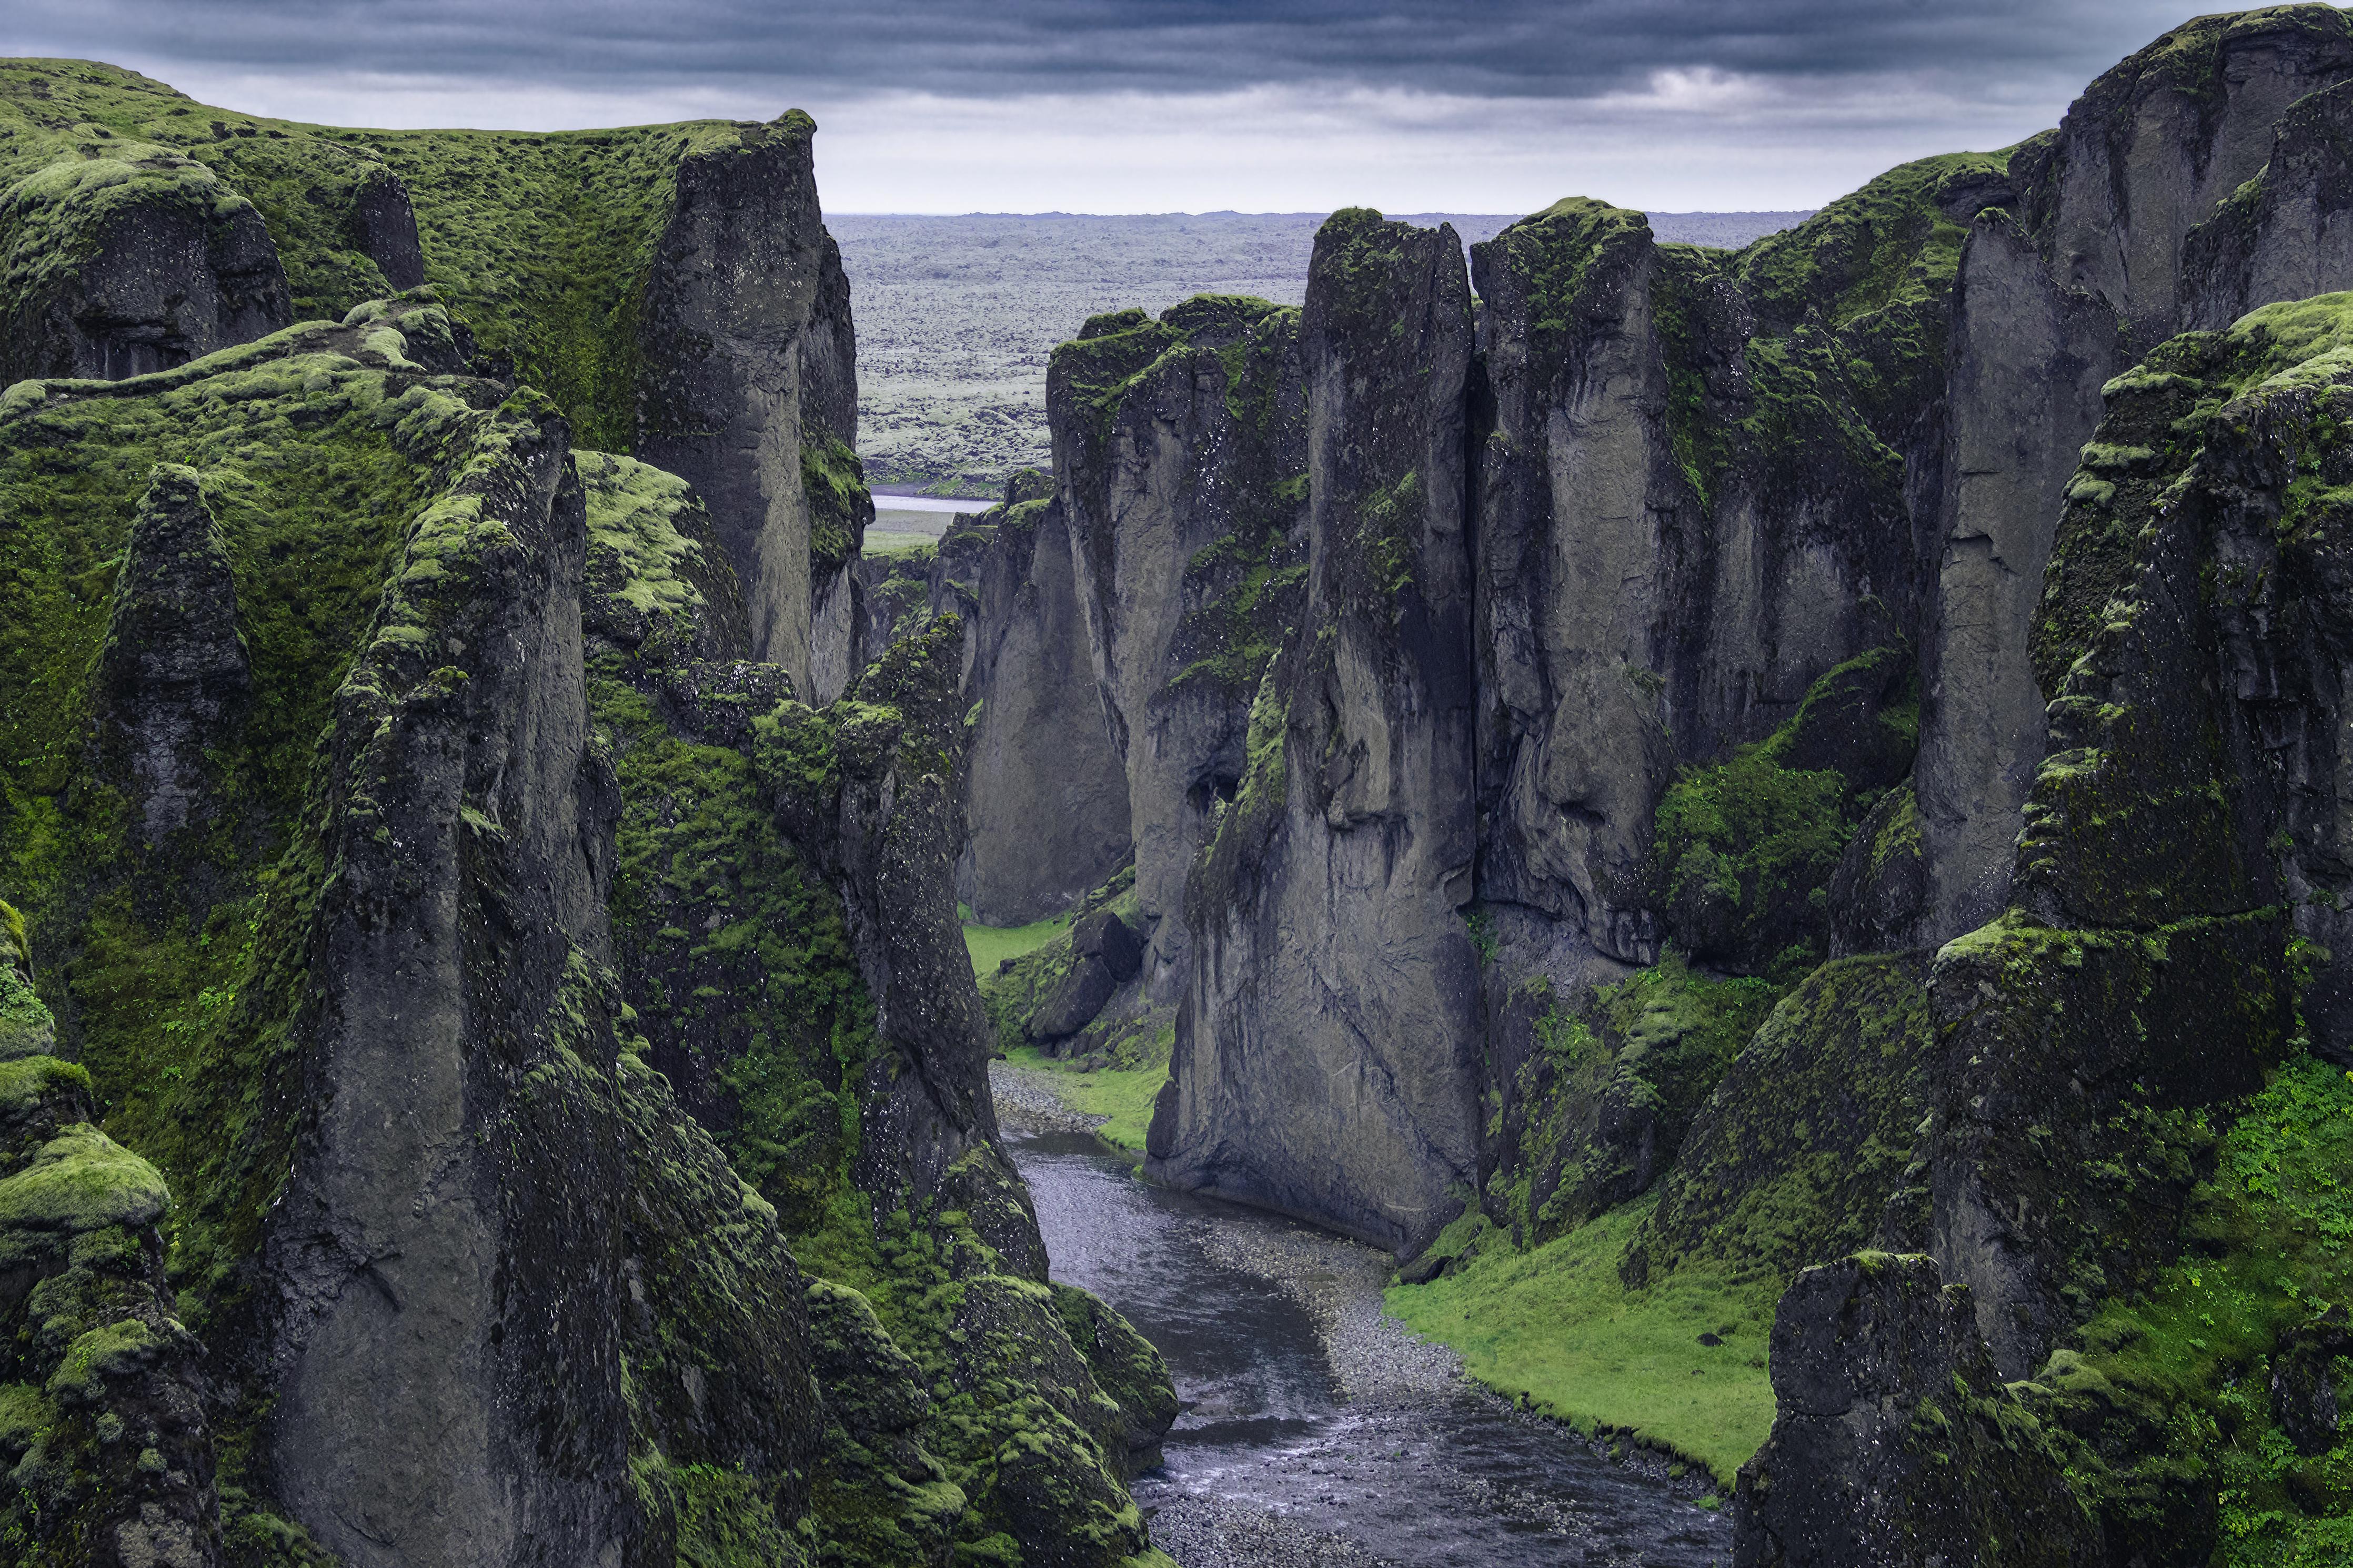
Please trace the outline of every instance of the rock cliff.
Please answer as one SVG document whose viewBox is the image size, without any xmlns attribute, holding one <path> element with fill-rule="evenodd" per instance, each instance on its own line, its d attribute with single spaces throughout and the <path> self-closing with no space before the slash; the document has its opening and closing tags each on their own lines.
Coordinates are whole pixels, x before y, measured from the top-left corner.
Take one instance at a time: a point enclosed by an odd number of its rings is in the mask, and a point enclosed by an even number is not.
<svg viewBox="0 0 2353 1568">
<path fill-rule="evenodd" d="M 484 374 L 529 384 L 550 395 L 587 447 L 646 457 L 698 487 L 745 586 L 755 650 L 791 671 L 799 690 L 829 700 L 847 687 L 858 588 L 848 568 L 871 511 L 855 454 L 856 366 L 847 280 L 819 211 L 812 164 L 813 121 L 795 110 L 770 123 L 711 121 L 595 132 L 344 132 L 211 109 L 135 73 L 92 62 L 24 59 L 0 65 L 0 120 L 13 132 L 0 154 L 2 384 L 26 375 L 119 376 L 164 368 L 307 318 L 338 319 L 358 303 L 431 281 L 448 308 L 464 353 Z"/>
<path fill-rule="evenodd" d="M 1936 518 L 1936 607 L 1920 641 L 1924 675 L 1922 736 L 1916 793 L 1928 874 L 1920 940 L 1944 942 L 1989 918 L 2003 905 L 2019 812 L 2043 754 L 2042 695 L 2029 667 L 2026 646 L 2064 490 L 2100 416 L 2100 385 L 2184 325 L 2221 323 L 2238 310 L 2286 295 L 2255 292 L 2258 248 L 2264 283 L 2335 285 L 2353 264 L 2313 217 L 2286 217 L 2315 124 L 2327 122 L 2329 99 L 2307 100 L 2353 71 L 2353 25 L 2331 6 L 2291 5 L 2190 21 L 2097 79 L 2051 136 L 2028 142 L 2011 157 L 2005 181 L 1947 193 L 1955 217 L 1978 208 L 1955 293 L 1945 491 Z M 2270 213 L 2270 239 L 2255 238 Z"/>
<path fill-rule="evenodd" d="M 1151 945 L 1145 987 L 1156 1001 L 1172 1002 L 1182 991 L 1187 946 L 1182 910 L 1186 876 L 1210 834 L 1215 811 L 1239 790 L 1250 705 L 1278 640 L 1301 616 L 1306 580 L 1307 431 L 1297 311 L 1250 300 L 1203 297 L 1173 307 L 1155 322 L 1134 311 L 1094 320 L 1049 362 L 1048 409 L 1056 456 L 1057 495 L 1068 521 L 1092 666 L 1126 774 L 1127 835 L 1134 847 L 1136 913 Z"/>
<path fill-rule="evenodd" d="M 24 1079 L 7 1224 L 18 1260 L 8 1518 L 52 1562 L 660 1564 L 716 1562 L 1159 1563 L 1124 1484 L 1176 1414 L 1158 1358 L 1108 1308 L 1050 1285 L 1027 1194 L 997 1145 L 983 1072 L 987 1035 L 953 910 L 965 732 L 956 620 L 893 646 L 839 702 L 805 707 L 788 668 L 755 658 L 754 615 L 716 517 L 679 475 L 582 448 L 551 398 L 469 372 L 463 333 L 431 287 L 139 377 L 19 382 L 0 400 L 0 658 L 10 897 L 4 1043 Z"/>
<path fill-rule="evenodd" d="M 1736 254 L 1656 244 L 1641 215 L 1571 198 L 1472 248 L 1476 332 L 1444 306 L 1452 247 L 1349 212 L 1326 226 L 1296 350 L 1307 437 L 1306 598 L 1252 696 L 1233 787 L 1188 875 L 1183 946 L 1152 941 L 1182 1000 L 1148 1149 L 1155 1175 L 1330 1223 L 1397 1247 L 1413 1282 L 1485 1264 L 1499 1301 L 1610 1249 L 1624 1304 L 1588 1321 L 1591 1291 L 1563 1286 L 1560 1333 L 1585 1340 L 1679 1301 L 1781 1301 L 1771 1377 L 1781 1415 L 1740 1487 L 1744 1562 L 2321 1562 L 2347 1514 L 2327 1308 L 2344 1296 L 2343 1213 L 2327 1184 L 2350 1065 L 2335 779 L 2339 325 L 2353 269 L 2336 193 L 2353 27 L 2332 7 L 2292 5 L 2189 21 L 2094 81 L 2057 129 L 2000 153 L 1920 160 Z M 1176 779 L 1220 732 L 1166 705 L 1168 536 L 1216 515 L 1249 442 L 1208 403 L 1239 356 L 1208 364 L 1193 321 L 1099 317 L 1057 362 L 1057 474 L 1081 554 L 1093 657 L 1129 776 L 1139 924 Z M 1020 964 L 991 994 L 1001 1029 L 1048 1040 L 1105 988 L 1074 943 Z M 1127 1026 L 1114 1000 L 1080 1042 Z"/>
<path fill-rule="evenodd" d="M 1465 384 L 1472 352 L 1468 280 L 1451 229 L 1421 230 L 1357 209 L 1335 215 L 1319 234 L 1300 330 L 1300 360 L 1309 411 L 1308 597 L 1298 626 L 1261 681 L 1245 741 L 1244 773 L 1187 892 L 1193 962 L 1177 1022 L 1171 1077 L 1152 1119 L 1148 1168 L 1163 1178 L 1317 1218 L 1388 1247 L 1415 1251 L 1460 1211 L 1477 1163 L 1474 1089 L 1478 961 L 1460 910 L 1472 899 L 1473 872 L 1472 567 L 1464 483 Z"/>
</svg>

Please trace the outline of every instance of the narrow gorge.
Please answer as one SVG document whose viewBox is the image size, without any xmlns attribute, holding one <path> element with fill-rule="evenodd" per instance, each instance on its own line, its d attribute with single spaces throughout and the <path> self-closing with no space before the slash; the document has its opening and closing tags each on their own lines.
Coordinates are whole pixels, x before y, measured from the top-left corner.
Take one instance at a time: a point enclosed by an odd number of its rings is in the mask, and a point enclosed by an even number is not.
<svg viewBox="0 0 2353 1568">
<path fill-rule="evenodd" d="M 1911 161 L 1737 251 L 1661 241 L 1644 214 L 1572 195 L 1481 241 L 1347 207 L 1319 229 L 1300 306 L 1219 294 L 1088 318 L 1045 369 L 1053 459 L 918 552 L 869 550 L 852 286 L 819 208 L 809 116 L 561 132 L 333 130 L 207 107 L 135 72 L 79 60 L 0 62 L 0 1544 L 19 1563 L 1200 1568 L 1179 1447 L 1204 1442 L 1202 1301 L 1345 1394 L 1345 1358 L 1201 1235 L 1327 1261 L 1358 1316 L 1430 1353 L 1433 1425 L 1367 1425 L 1369 1465 L 1466 1432 L 1595 1504 L 1617 1533 L 1533 1560 L 2295 1568 L 2353 1552 L 2353 12 L 2298 4 L 2185 22 L 2091 82 L 2057 126 L 2007 149 Z M 1312 1518 L 1385 1562 L 1428 1482 L 1395 1471 L 1360 1511 L 1234 1482 L 1219 1504 Z M 1521 1527 L 1470 1520 L 1418 1562 L 1476 1561 Z M 1021 1095 L 1098 1109 L 1095 1144 Z"/>
</svg>

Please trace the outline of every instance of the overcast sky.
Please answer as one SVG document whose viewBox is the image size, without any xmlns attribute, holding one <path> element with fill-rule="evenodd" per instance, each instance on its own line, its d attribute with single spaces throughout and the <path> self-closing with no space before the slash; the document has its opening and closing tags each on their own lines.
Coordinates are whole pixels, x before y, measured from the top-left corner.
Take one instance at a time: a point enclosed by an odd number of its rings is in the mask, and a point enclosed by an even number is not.
<svg viewBox="0 0 2353 1568">
<path fill-rule="evenodd" d="M 2191 14 L 2190 6 L 2138 0 L 1491 0 L 1485 4 L 1365 0 L 4 0 L 0 53 L 98 58 L 142 70 L 212 104 L 337 124 L 565 128 L 714 116 L 768 119 L 795 105 L 816 115 L 824 205 L 839 212 L 1324 210 L 1356 203 L 1400 211 L 1524 212 L 1576 193 L 1661 211 L 1810 208 L 1912 155 L 2001 146 L 2053 122 L 2089 78 Z"/>
</svg>

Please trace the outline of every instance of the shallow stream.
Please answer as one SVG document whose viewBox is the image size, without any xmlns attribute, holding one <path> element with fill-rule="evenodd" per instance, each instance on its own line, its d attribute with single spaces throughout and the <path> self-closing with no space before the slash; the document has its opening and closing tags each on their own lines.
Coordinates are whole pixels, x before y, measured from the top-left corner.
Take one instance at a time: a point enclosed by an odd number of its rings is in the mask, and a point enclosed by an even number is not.
<svg viewBox="0 0 2353 1568">
<path fill-rule="evenodd" d="M 1165 1445 L 1166 1466 L 1139 1479 L 1134 1493 L 1151 1516 L 1155 1542 L 1188 1568 L 1398 1564 L 1401 1568 L 1641 1564 L 1647 1568 L 1700 1568 L 1730 1563 L 1729 1521 L 1697 1503 L 1657 1467 L 1617 1464 L 1558 1425 L 1525 1415 L 1461 1378 L 1451 1352 L 1422 1343 L 1379 1312 L 1387 1256 L 1261 1212 L 1155 1187 L 1131 1174 L 1130 1162 L 1038 1104 L 1037 1089 L 997 1066 L 1008 1148 L 1029 1184 L 1056 1279 L 1096 1291 L 1161 1349 L 1187 1407 Z"/>
</svg>

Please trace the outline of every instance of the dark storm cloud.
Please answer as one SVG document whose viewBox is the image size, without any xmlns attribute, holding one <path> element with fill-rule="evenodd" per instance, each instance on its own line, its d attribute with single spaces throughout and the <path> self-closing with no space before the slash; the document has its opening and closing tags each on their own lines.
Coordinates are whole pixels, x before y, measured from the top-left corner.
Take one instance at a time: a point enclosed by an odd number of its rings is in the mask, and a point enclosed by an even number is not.
<svg viewBox="0 0 2353 1568">
<path fill-rule="evenodd" d="M 359 70 L 449 79 L 521 79 L 576 89 L 756 79 L 842 93 L 905 88 L 965 98 L 1113 90 L 1199 91 L 1271 84 L 1362 85 L 1488 97 L 1581 99 L 1639 84 L 1662 68 L 1815 78 L 1926 71 L 1951 79 L 2053 74 L 2083 79 L 2189 12 L 2139 0 L 1520 0 L 1402 5 L 1352 0 L 862 0 L 820 5 L 754 0 L 10 0 L 0 21 L 0 52 L 163 58 L 221 68 L 301 72 Z"/>
</svg>

